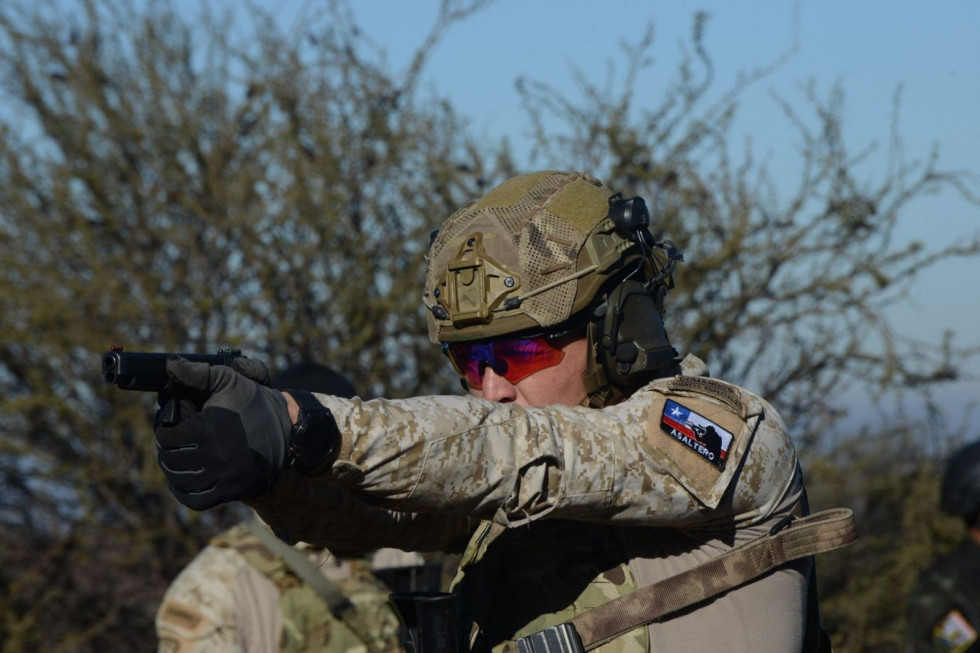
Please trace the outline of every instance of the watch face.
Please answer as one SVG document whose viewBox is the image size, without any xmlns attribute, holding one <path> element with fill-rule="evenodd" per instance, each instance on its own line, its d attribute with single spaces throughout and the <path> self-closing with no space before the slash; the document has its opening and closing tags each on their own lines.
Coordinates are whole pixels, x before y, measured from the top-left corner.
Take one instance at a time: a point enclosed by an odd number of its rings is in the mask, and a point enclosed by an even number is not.
<svg viewBox="0 0 980 653">
<path fill-rule="evenodd" d="M 324 416 L 313 416 L 302 425 L 299 443 L 302 459 L 319 462 L 331 453 L 334 447 L 335 441 L 328 427 L 332 424 L 332 420 Z"/>
<path fill-rule="evenodd" d="M 306 413 L 301 414 L 299 423 L 295 428 L 292 450 L 294 457 L 294 464 L 300 472 L 312 470 L 327 460 L 337 447 L 340 437 L 335 421 L 329 411 L 324 410 L 312 414 Z"/>
</svg>

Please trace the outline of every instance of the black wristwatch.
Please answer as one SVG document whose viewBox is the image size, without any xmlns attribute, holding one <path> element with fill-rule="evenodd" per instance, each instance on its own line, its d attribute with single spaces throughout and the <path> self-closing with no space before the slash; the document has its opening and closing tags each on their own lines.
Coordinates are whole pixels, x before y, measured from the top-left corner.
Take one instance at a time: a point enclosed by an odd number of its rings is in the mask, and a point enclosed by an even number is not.
<svg viewBox="0 0 980 653">
<path fill-rule="evenodd" d="M 288 445 L 289 465 L 295 467 L 302 475 L 315 475 L 321 468 L 336 452 L 340 444 L 340 433 L 331 411 L 320 403 L 309 391 L 291 390 L 284 390 L 294 398 L 300 409 L 298 418 L 291 431 Z"/>
</svg>

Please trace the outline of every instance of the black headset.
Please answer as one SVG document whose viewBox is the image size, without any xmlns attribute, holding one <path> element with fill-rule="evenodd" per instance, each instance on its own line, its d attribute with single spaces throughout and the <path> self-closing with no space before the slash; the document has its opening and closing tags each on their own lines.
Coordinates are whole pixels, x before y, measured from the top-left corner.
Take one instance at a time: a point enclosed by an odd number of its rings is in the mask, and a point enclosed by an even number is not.
<svg viewBox="0 0 980 653">
<path fill-rule="evenodd" d="M 674 365 L 678 355 L 670 343 L 663 322 L 663 303 L 667 290 L 673 287 L 672 274 L 677 262 L 683 261 L 683 256 L 669 239 L 658 242 L 649 231 L 650 213 L 644 200 L 640 197 L 623 198 L 621 192 L 609 197 L 609 217 L 613 222 L 617 235 L 638 245 L 645 258 L 633 272 L 626 271 L 619 281 L 592 311 L 597 324 L 597 361 L 604 369 L 610 383 L 628 392 L 658 376 L 658 372 Z M 647 261 L 657 273 L 651 279 L 631 278 Z M 661 270 L 654 260 L 653 248 L 661 249 L 665 253 L 667 261 Z"/>
</svg>

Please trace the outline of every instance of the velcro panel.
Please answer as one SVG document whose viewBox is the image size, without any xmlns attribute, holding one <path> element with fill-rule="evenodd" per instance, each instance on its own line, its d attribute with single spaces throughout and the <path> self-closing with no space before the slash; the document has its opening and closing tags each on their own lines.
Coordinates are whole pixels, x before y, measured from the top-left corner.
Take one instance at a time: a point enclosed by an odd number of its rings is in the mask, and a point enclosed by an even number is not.
<svg viewBox="0 0 980 653">
<path fill-rule="evenodd" d="M 710 508 L 717 507 L 740 463 L 753 431 L 761 416 L 746 417 L 748 410 L 737 387 L 710 379 L 697 377 L 676 377 L 671 380 L 654 384 L 656 392 L 646 429 L 646 436 L 653 447 L 663 454 L 663 462 L 668 472 L 698 500 Z"/>
<path fill-rule="evenodd" d="M 583 239 L 608 212 L 608 201 L 609 191 L 599 185 L 598 180 L 589 180 L 580 178 L 573 181 L 566 186 L 548 202 L 547 209 L 577 230 Z"/>
</svg>

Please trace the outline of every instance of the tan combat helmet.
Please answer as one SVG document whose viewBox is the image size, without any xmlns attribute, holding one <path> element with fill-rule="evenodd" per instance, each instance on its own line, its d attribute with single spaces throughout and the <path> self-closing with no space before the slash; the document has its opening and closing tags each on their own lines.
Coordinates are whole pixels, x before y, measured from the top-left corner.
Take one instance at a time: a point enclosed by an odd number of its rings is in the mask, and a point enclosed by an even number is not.
<svg viewBox="0 0 980 653">
<path fill-rule="evenodd" d="M 671 271 L 680 257 L 670 242 L 654 243 L 646 227 L 650 217 L 642 200 L 611 193 L 597 178 L 581 173 L 546 171 L 512 177 L 479 199 L 466 205 L 446 220 L 431 244 L 423 301 L 428 311 L 429 338 L 435 343 L 452 343 L 543 332 L 566 325 L 574 318 L 587 325 L 592 356 L 585 378 L 591 405 L 603 406 L 629 393 L 673 363 L 676 355 L 661 324 L 663 296 L 672 285 Z"/>
</svg>

